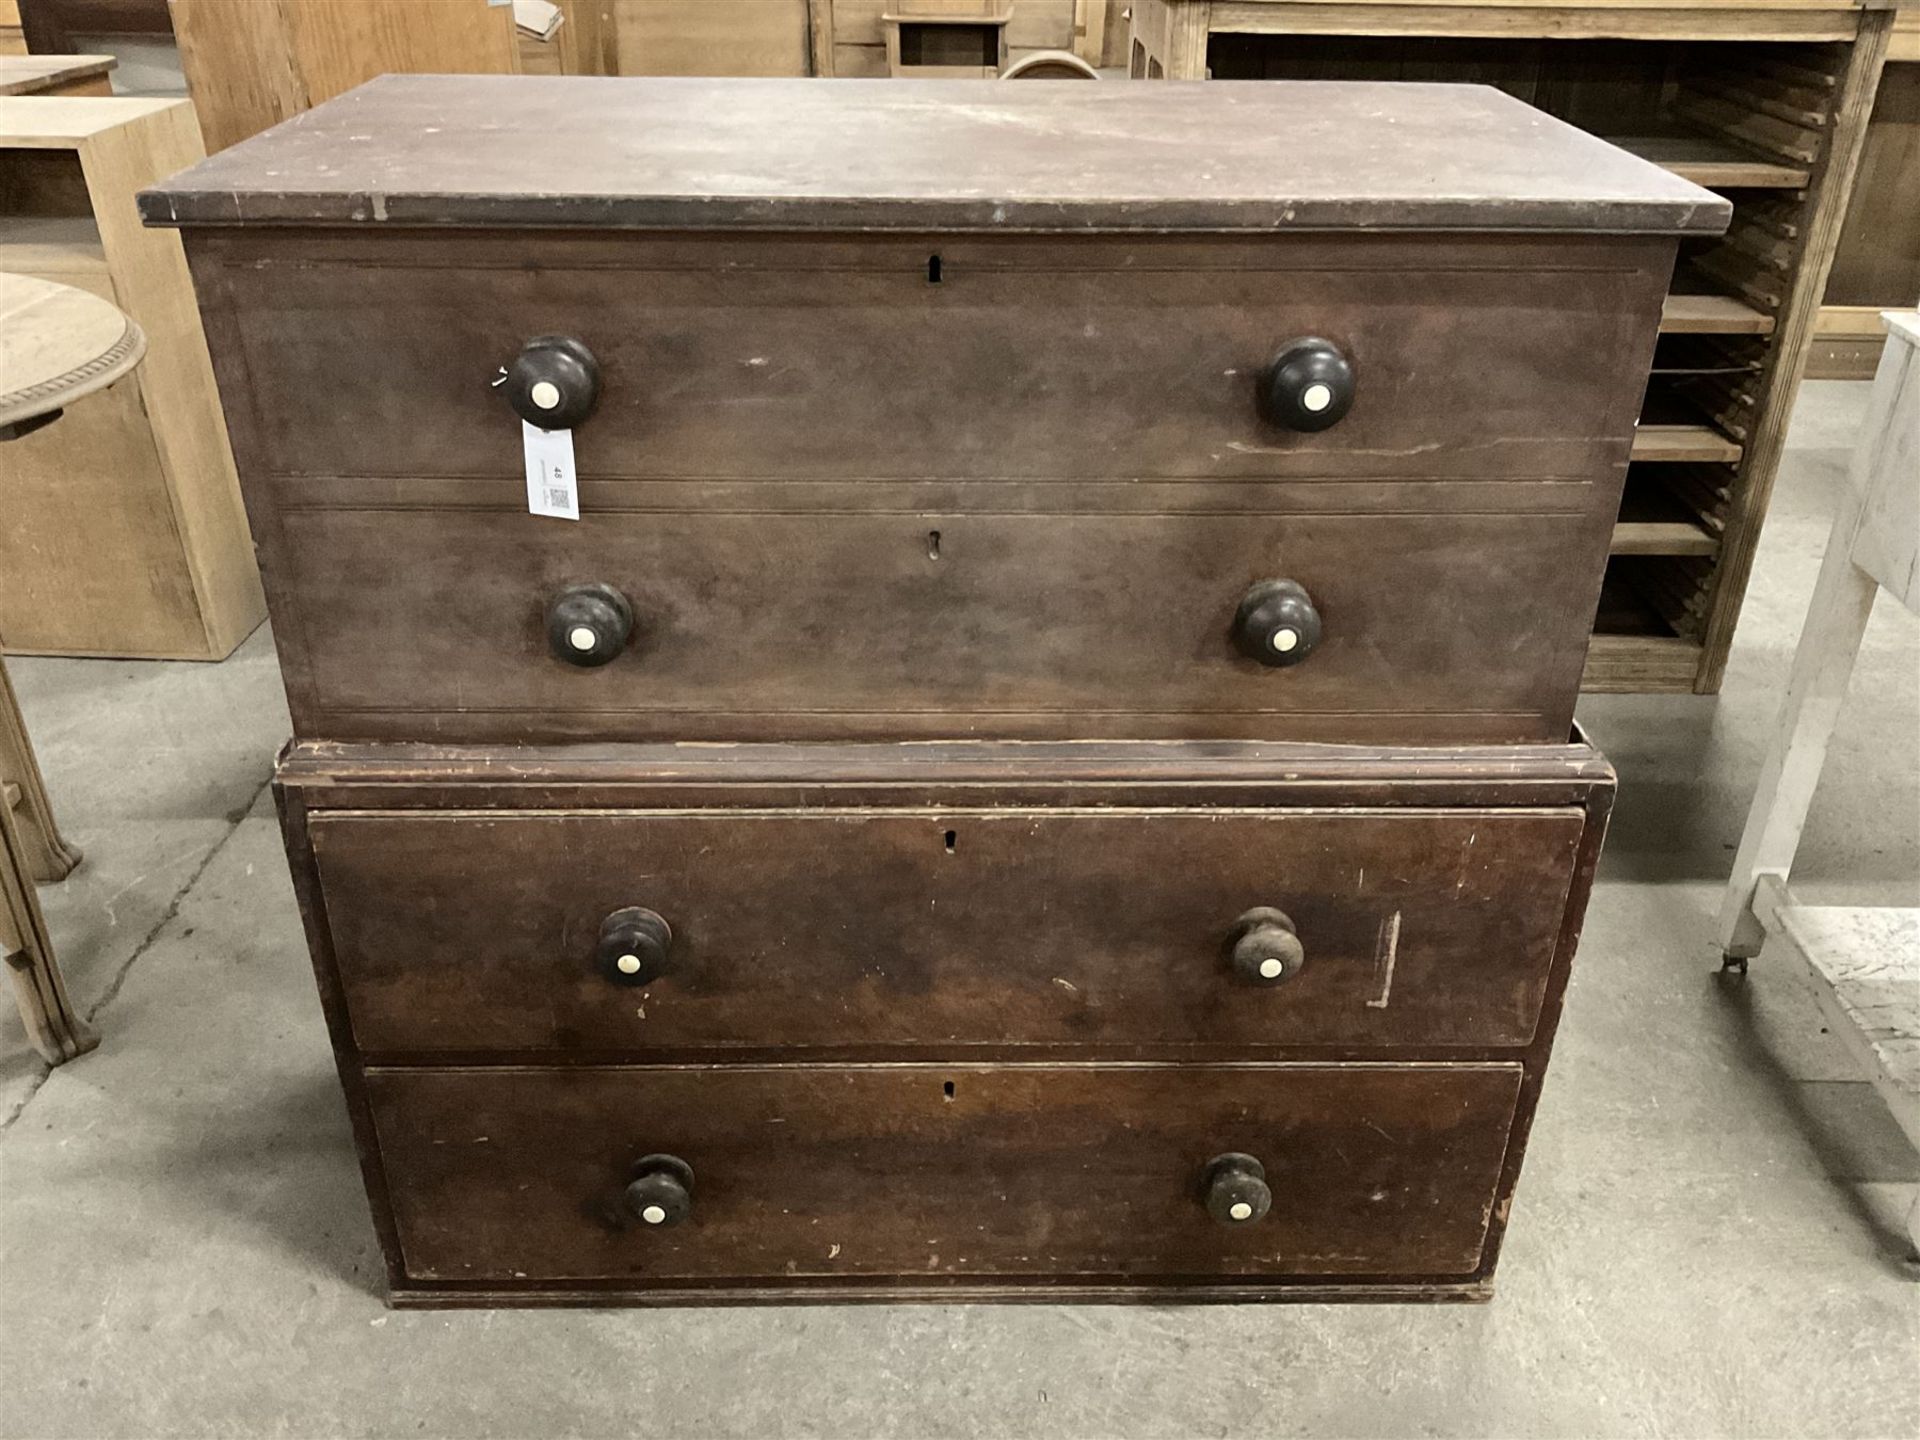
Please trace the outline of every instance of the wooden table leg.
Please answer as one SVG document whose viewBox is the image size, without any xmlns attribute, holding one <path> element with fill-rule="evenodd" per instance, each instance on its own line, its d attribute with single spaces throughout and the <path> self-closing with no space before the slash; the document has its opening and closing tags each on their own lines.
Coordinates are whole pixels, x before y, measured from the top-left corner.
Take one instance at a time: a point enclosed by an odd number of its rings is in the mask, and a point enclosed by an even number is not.
<svg viewBox="0 0 1920 1440">
<path fill-rule="evenodd" d="M 1748 959 L 1758 955 L 1767 935 L 1752 906 L 1760 876 L 1788 877 L 1879 584 L 1852 563 L 1851 550 L 1860 514 L 1859 499 L 1850 486 L 1842 497 L 1789 675 L 1785 700 L 1754 796 L 1716 928 L 1726 967 L 1744 973 Z"/>
<path fill-rule="evenodd" d="M 68 844 L 55 825 L 45 787 L 4 664 L 0 660 L 0 803 L 11 809 L 17 821 L 18 841 L 24 852 L 29 873 L 44 883 L 63 879 L 78 864 L 82 852 Z"/>
<path fill-rule="evenodd" d="M 71 1004 L 58 968 L 13 814 L 9 808 L 0 804 L 0 953 L 14 985 L 19 1009 L 31 1043 L 50 1065 L 60 1064 L 94 1048 L 98 1039 Z"/>
</svg>

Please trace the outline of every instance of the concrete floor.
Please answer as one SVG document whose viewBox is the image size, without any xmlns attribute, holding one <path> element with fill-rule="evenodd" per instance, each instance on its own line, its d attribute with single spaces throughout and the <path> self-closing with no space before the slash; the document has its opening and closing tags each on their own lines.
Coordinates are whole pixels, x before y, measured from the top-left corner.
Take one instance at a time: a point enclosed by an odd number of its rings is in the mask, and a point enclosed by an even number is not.
<svg viewBox="0 0 1920 1440">
<path fill-rule="evenodd" d="M 1718 698 L 1594 697 L 1581 713 L 1622 773 L 1622 797 L 1492 1305 L 1481 1307 L 873 1307 L 614 1312 L 390 1313 L 265 785 L 287 719 L 266 634 L 221 666 L 42 660 L 10 661 L 62 821 L 88 858 L 71 879 L 41 892 L 75 994 L 105 1036 L 99 1051 L 49 1076 L 9 1015 L 0 1024 L 0 1338 L 0 1431 L 13 1436 L 862 1435 L 1099 1435 L 1910 1436 L 1920 1433 L 1920 1284 L 1902 1274 L 1897 1228 L 1920 1165 L 1819 1021 L 1803 985 L 1762 959 L 1744 984 L 1718 980 L 1709 929 L 1807 600 L 1865 386 L 1807 387 L 1724 693 Z M 1881 605 L 1802 849 L 1795 887 L 1815 900 L 1920 904 L 1920 623 Z"/>
</svg>

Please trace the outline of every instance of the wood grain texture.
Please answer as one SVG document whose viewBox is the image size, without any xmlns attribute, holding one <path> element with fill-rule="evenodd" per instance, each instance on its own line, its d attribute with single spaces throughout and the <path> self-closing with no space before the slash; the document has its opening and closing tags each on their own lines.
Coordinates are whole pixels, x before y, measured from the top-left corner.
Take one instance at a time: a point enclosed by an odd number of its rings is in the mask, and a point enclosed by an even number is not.
<svg viewBox="0 0 1920 1440">
<path fill-rule="evenodd" d="M 208 151 L 213 154 L 302 112 L 311 103 L 305 76 L 300 72 L 290 41 L 286 11 L 277 0 L 169 0 L 183 74 L 202 126 Z"/>
<path fill-rule="evenodd" d="M 0 55 L 0 95 L 56 95 L 79 96 L 110 95 L 112 90 L 109 74 L 119 63 L 112 55 Z"/>
<path fill-rule="evenodd" d="M 137 365 L 145 352 L 145 335 L 121 311 L 95 294 L 46 279 L 0 272 L 0 428 L 41 418 L 120 380 Z"/>
<path fill-rule="evenodd" d="M 547 748 L 293 741 L 276 766 L 277 783 L 300 793 L 314 809 L 452 809 L 565 810 L 609 805 L 684 809 L 720 785 L 742 805 L 790 807 L 819 803 L 935 808 L 975 803 L 983 793 L 999 804 L 1292 806 L 1586 806 L 1615 783 L 1611 767 L 1577 732 L 1568 742 L 1484 747 L 1378 746 L 1231 741 L 939 741 L 908 745 L 850 742 L 827 747 L 804 743 L 678 744 L 600 743 Z"/>
<path fill-rule="evenodd" d="M 1558 1013 L 1599 848 L 1612 781 L 1605 764 L 1584 744 L 1394 751 L 1351 746 L 1148 744 L 1003 744 L 964 742 L 919 746 L 622 746 L 466 751 L 435 747 L 361 747 L 308 741 L 284 757 L 276 792 L 286 824 L 290 857 L 397 1304 L 444 1305 L 547 1303 L 671 1303 L 699 1298 L 756 1303 L 806 1299 L 1091 1299 L 1482 1298 L 1518 1176 L 1519 1155 Z M 1230 1263 L 1196 1276 L 979 1273 L 1005 1259 L 967 1248 L 973 1269 L 926 1267 L 923 1253 L 907 1273 L 851 1275 L 840 1269 L 728 1279 L 717 1271 L 742 1268 L 707 1251 L 685 1264 L 712 1269 L 682 1282 L 631 1269 L 624 1278 L 570 1280 L 535 1269 L 492 1244 L 466 1244 L 476 1233 L 460 1216 L 476 1214 L 493 1235 L 504 1212 L 484 1196 L 475 1212 L 458 1209 L 470 1189 L 461 1168 L 481 1163 L 483 1175 L 510 1173 L 459 1139 L 489 1134 L 486 1151 L 512 1131 L 552 1139 L 554 1105 L 515 1093 L 514 1076 L 531 1077 L 537 1093 L 568 1093 L 578 1127 L 568 1133 L 553 1194 L 582 1182 L 604 1212 L 611 1152 L 636 1138 L 630 1126 L 594 1118 L 599 1101 L 578 1098 L 631 1077 L 707 1074 L 738 1083 L 742 1067 L 563 1071 L 500 1067 L 513 1052 L 489 1051 L 483 1070 L 365 1069 L 356 1042 L 310 838 L 312 827 L 361 822 L 337 809 L 401 804 L 432 809 L 497 808 L 501 821 L 534 809 L 586 804 L 616 794 L 622 804 L 813 803 L 830 796 L 836 805 L 923 804 L 940 809 L 989 796 L 1000 805 L 1156 801 L 1187 806 L 1383 803 L 1390 810 L 1427 805 L 1580 806 L 1587 810 L 1536 1029 L 1524 1051 L 1512 1140 L 1500 1143 L 1498 1185 L 1489 1206 L 1448 1202 L 1448 1226 L 1481 1226 L 1486 1239 L 1476 1270 L 1452 1276 L 1383 1273 L 1381 1255 L 1432 1242 L 1433 1229 L 1397 1227 L 1378 1253 L 1372 1236 L 1351 1251 L 1348 1281 L 1271 1270 L 1234 1273 Z M 576 1198 L 534 1244 L 560 1246 L 565 1273 L 609 1268 L 603 1243 L 624 1244 Z M 416 1215 L 449 1274 L 503 1265 L 528 1272 L 523 1278 L 422 1280 L 412 1275 L 400 1239 Z M 1399 1063 L 1376 1067 L 1392 1090 L 1424 1093 L 1420 1106 L 1444 1108 L 1460 1066 Z M 1328 1100 L 1357 1124 L 1376 1119 L 1392 1134 L 1405 1111 L 1368 1089 Z M 939 1086 L 953 1081 L 957 1099 L 929 1103 L 957 1105 L 970 1073 L 991 1079 L 1001 1068 L 929 1063 L 922 1073 Z M 470 1075 L 504 1124 L 469 1130 L 474 1094 L 459 1092 Z M 786 1066 L 761 1071 L 832 1091 L 832 1070 Z M 451 1098 L 414 1109 L 408 1087 L 419 1076 L 450 1077 L 429 1087 Z M 1154 1076 L 1262 1071 L 1264 1066 L 1141 1070 Z M 947 1175 L 954 1162 L 936 1147 L 915 1162 Z M 671 1110 L 696 1125 L 708 1101 Z M 1342 1076 L 1355 1067 L 1322 1065 L 1298 1071 Z M 991 1143 L 975 1142 L 967 1165 L 992 1152 Z M 1179 1108 L 1189 1121 L 1217 1100 Z M 1492 818 L 1497 824 L 1529 823 L 1517 812 Z M 1256 1096 L 1247 1120 L 1259 1121 L 1266 1099 Z M 395 1137 L 403 1141 L 399 1161 L 384 1148 Z M 1418 1047 L 1398 1046 L 1387 1054 L 1417 1057 Z M 777 1098 L 790 1092 L 783 1083 L 761 1092 Z M 853 1188 L 841 1182 L 826 1188 L 845 1197 Z M 1052 1173 L 1042 1145 L 1039 1173 Z M 573 1084 L 563 1074 L 602 1077 Z M 1310 1151 L 1321 1139 L 1302 1131 Z M 516 1233 L 530 1229 L 521 1210 Z"/>
<path fill-rule="evenodd" d="M 601 516 L 569 532 L 525 514 L 302 510 L 283 518 L 281 574 L 307 684 L 289 688 L 297 733 L 347 738 L 505 740 L 1161 735 L 1380 741 L 1549 739 L 1567 730 L 1588 618 L 1557 596 L 1594 554 L 1578 517 L 1205 515 L 1075 516 L 672 514 Z M 1230 630 L 1243 592 L 1275 572 L 1298 580 L 1314 598 L 1326 630 L 1316 653 L 1289 669 L 1266 668 L 1239 653 Z M 582 671 L 549 654 L 544 607 L 570 584 L 612 584 L 635 606 L 636 636 L 610 665 Z M 940 532 L 940 559 L 929 558 L 930 526 Z"/>
<path fill-rule="evenodd" d="M 192 235 L 206 301 L 245 314 L 231 368 L 246 376 L 266 450 L 249 456 L 249 470 L 301 476 L 519 475 L 518 422 L 491 383 L 529 337 L 560 332 L 584 341 L 604 370 L 602 407 L 575 436 L 584 477 L 753 478 L 991 477 L 1001 479 L 1509 475 L 1592 478 L 1621 461 L 1639 399 L 1625 373 L 1650 343 L 1672 242 L 1537 239 L 1422 241 L 1391 237 L 1195 242 L 975 239 L 931 235 L 897 240 L 553 238 L 530 264 L 522 242 L 490 237 L 297 237 Z M 1347 350 L 1360 376 L 1353 411 L 1319 435 L 1281 431 L 1256 413 L 1255 382 L 1282 343 L 1315 334 Z"/>
<path fill-rule="evenodd" d="M 478 0 L 274 0 L 168 0 L 186 79 L 207 133 L 209 151 L 219 151 L 381 74 L 408 72 L 515 73 L 519 65 L 512 9 Z"/>
<path fill-rule="evenodd" d="M 750 1067 L 546 1071 L 527 1069 L 369 1071 L 366 1079 L 393 1197 L 404 1270 L 411 1280 L 642 1279 L 655 1284 L 832 1276 L 1197 1278 L 1473 1275 L 1479 1268 L 1521 1075 L 1520 1066 Z M 1263 1221 L 1234 1229 L 1211 1220 L 1196 1195 L 1201 1167 L 1223 1150 L 1270 1156 L 1276 1206 Z M 650 1230 L 625 1214 L 620 1196 L 633 1162 L 651 1151 L 680 1155 L 696 1173 L 693 1219 L 676 1229 Z"/>
<path fill-rule="evenodd" d="M 1552 740 L 1565 732 L 1639 395 L 1631 378 L 1651 343 L 1671 242 L 1533 239 L 1208 241 L 566 239 L 552 266 L 529 270 L 514 244 L 483 235 L 436 243 L 400 236 L 267 239 L 200 233 L 193 250 L 280 621 L 282 656 L 301 734 L 425 739 L 1069 734 L 1096 712 L 1089 734 Z M 489 382 L 530 334 L 579 334 L 606 375 L 601 410 L 577 431 L 586 522 L 566 528 L 525 516 L 517 421 Z M 1361 397 L 1341 425 L 1316 436 L 1274 430 L 1255 411 L 1254 377 L 1288 335 L 1327 335 L 1356 357 Z M 1247 585 L 1295 569 L 1331 623 L 1323 653 L 1284 674 L 1236 658 L 1227 629 Z M 591 580 L 621 587 L 642 617 L 634 652 L 591 676 L 560 667 L 544 651 L 542 608 L 560 588 Z"/>
<path fill-rule="evenodd" d="M 1035 1046 L 1100 1046 L 1105 1054 L 1209 1050 L 1252 1054 L 1279 1046 L 1522 1047 L 1531 1040 L 1584 820 L 1579 810 L 1018 811 L 961 806 L 938 810 L 733 810 L 724 791 L 709 810 L 429 815 L 396 811 L 317 816 L 312 828 L 328 922 L 358 1046 L 367 1053 L 516 1051 L 661 1053 L 821 1051 L 872 1055 L 918 1045 L 983 1056 Z M 595 938 L 605 915 L 634 904 L 665 915 L 675 936 L 666 975 L 642 990 L 616 986 L 595 965 Z M 1294 921 L 1308 957 L 1299 977 L 1271 989 L 1236 982 L 1227 958 L 1233 920 L 1254 905 L 1278 906 Z M 1146 880 L 1166 854 L 1182 857 L 1178 883 Z"/>
<path fill-rule="evenodd" d="M 623 76 L 804 76 L 809 74 L 809 0 L 733 0 L 718 6 L 707 0 L 608 0 L 608 14 L 617 36 Z"/>
<path fill-rule="evenodd" d="M 1060 86 L 928 81 L 813 85 L 803 80 L 604 79 L 389 76 L 156 188 L 141 202 L 151 223 L 709 228 L 1161 230 L 1234 231 L 1329 228 L 1718 232 L 1729 212 L 1725 201 L 1490 89 L 1436 85 Z M 843 136 L 866 136 L 857 168 L 845 166 Z M 1197 170 L 1191 158 L 1203 144 L 1210 164 Z M 487 146 L 471 143 L 476 126 L 489 132 Z"/>
<path fill-rule="evenodd" d="M 1839 64 L 1831 131 L 1817 175 L 1812 179 L 1800 264 L 1794 272 L 1777 323 L 1772 352 L 1756 398 L 1758 419 L 1747 445 L 1741 486 L 1726 526 L 1724 542 L 1709 594 L 1703 656 L 1695 687 L 1701 693 L 1714 693 L 1720 686 L 1786 439 L 1787 426 L 1845 217 L 1847 197 L 1862 153 L 1867 125 L 1889 41 L 1895 11 L 1873 9 L 1861 13 L 1859 37 Z"/>
</svg>

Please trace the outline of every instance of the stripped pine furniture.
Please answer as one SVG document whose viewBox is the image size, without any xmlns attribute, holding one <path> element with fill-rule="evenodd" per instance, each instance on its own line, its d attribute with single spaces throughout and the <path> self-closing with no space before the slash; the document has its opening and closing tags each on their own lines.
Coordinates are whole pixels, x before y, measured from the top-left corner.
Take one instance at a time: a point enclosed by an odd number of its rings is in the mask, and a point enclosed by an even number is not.
<svg viewBox="0 0 1920 1440">
<path fill-rule="evenodd" d="M 36 882 L 63 879 L 82 857 L 60 834 L 11 684 L 0 660 L 0 956 L 6 963 L 29 1040 L 49 1064 L 58 1064 L 94 1048 L 98 1040 L 69 999 L 34 887 Z M 110 303 L 86 292 L 38 278 L 0 273 L 0 445 L 59 421 L 65 409 L 128 376 L 141 361 L 147 344 L 141 328 Z"/>
</svg>

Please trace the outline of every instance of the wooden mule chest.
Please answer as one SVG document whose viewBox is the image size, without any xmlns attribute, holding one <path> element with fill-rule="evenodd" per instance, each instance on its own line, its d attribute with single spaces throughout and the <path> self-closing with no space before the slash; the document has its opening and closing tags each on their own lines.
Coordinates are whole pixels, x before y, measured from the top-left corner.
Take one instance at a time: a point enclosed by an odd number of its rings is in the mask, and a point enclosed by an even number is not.
<svg viewBox="0 0 1920 1440">
<path fill-rule="evenodd" d="M 1330 84 L 1173 86 L 391 77 L 350 92 L 143 195 L 148 222 L 183 227 L 243 480 L 296 729 L 276 777 L 291 862 L 396 1303 L 693 1302 L 735 1299 L 1472 1297 L 1487 1294 L 1591 881 L 1614 782 L 1570 722 L 1648 358 L 1678 241 L 1725 225 L 1724 202 L 1487 88 Z"/>
</svg>

